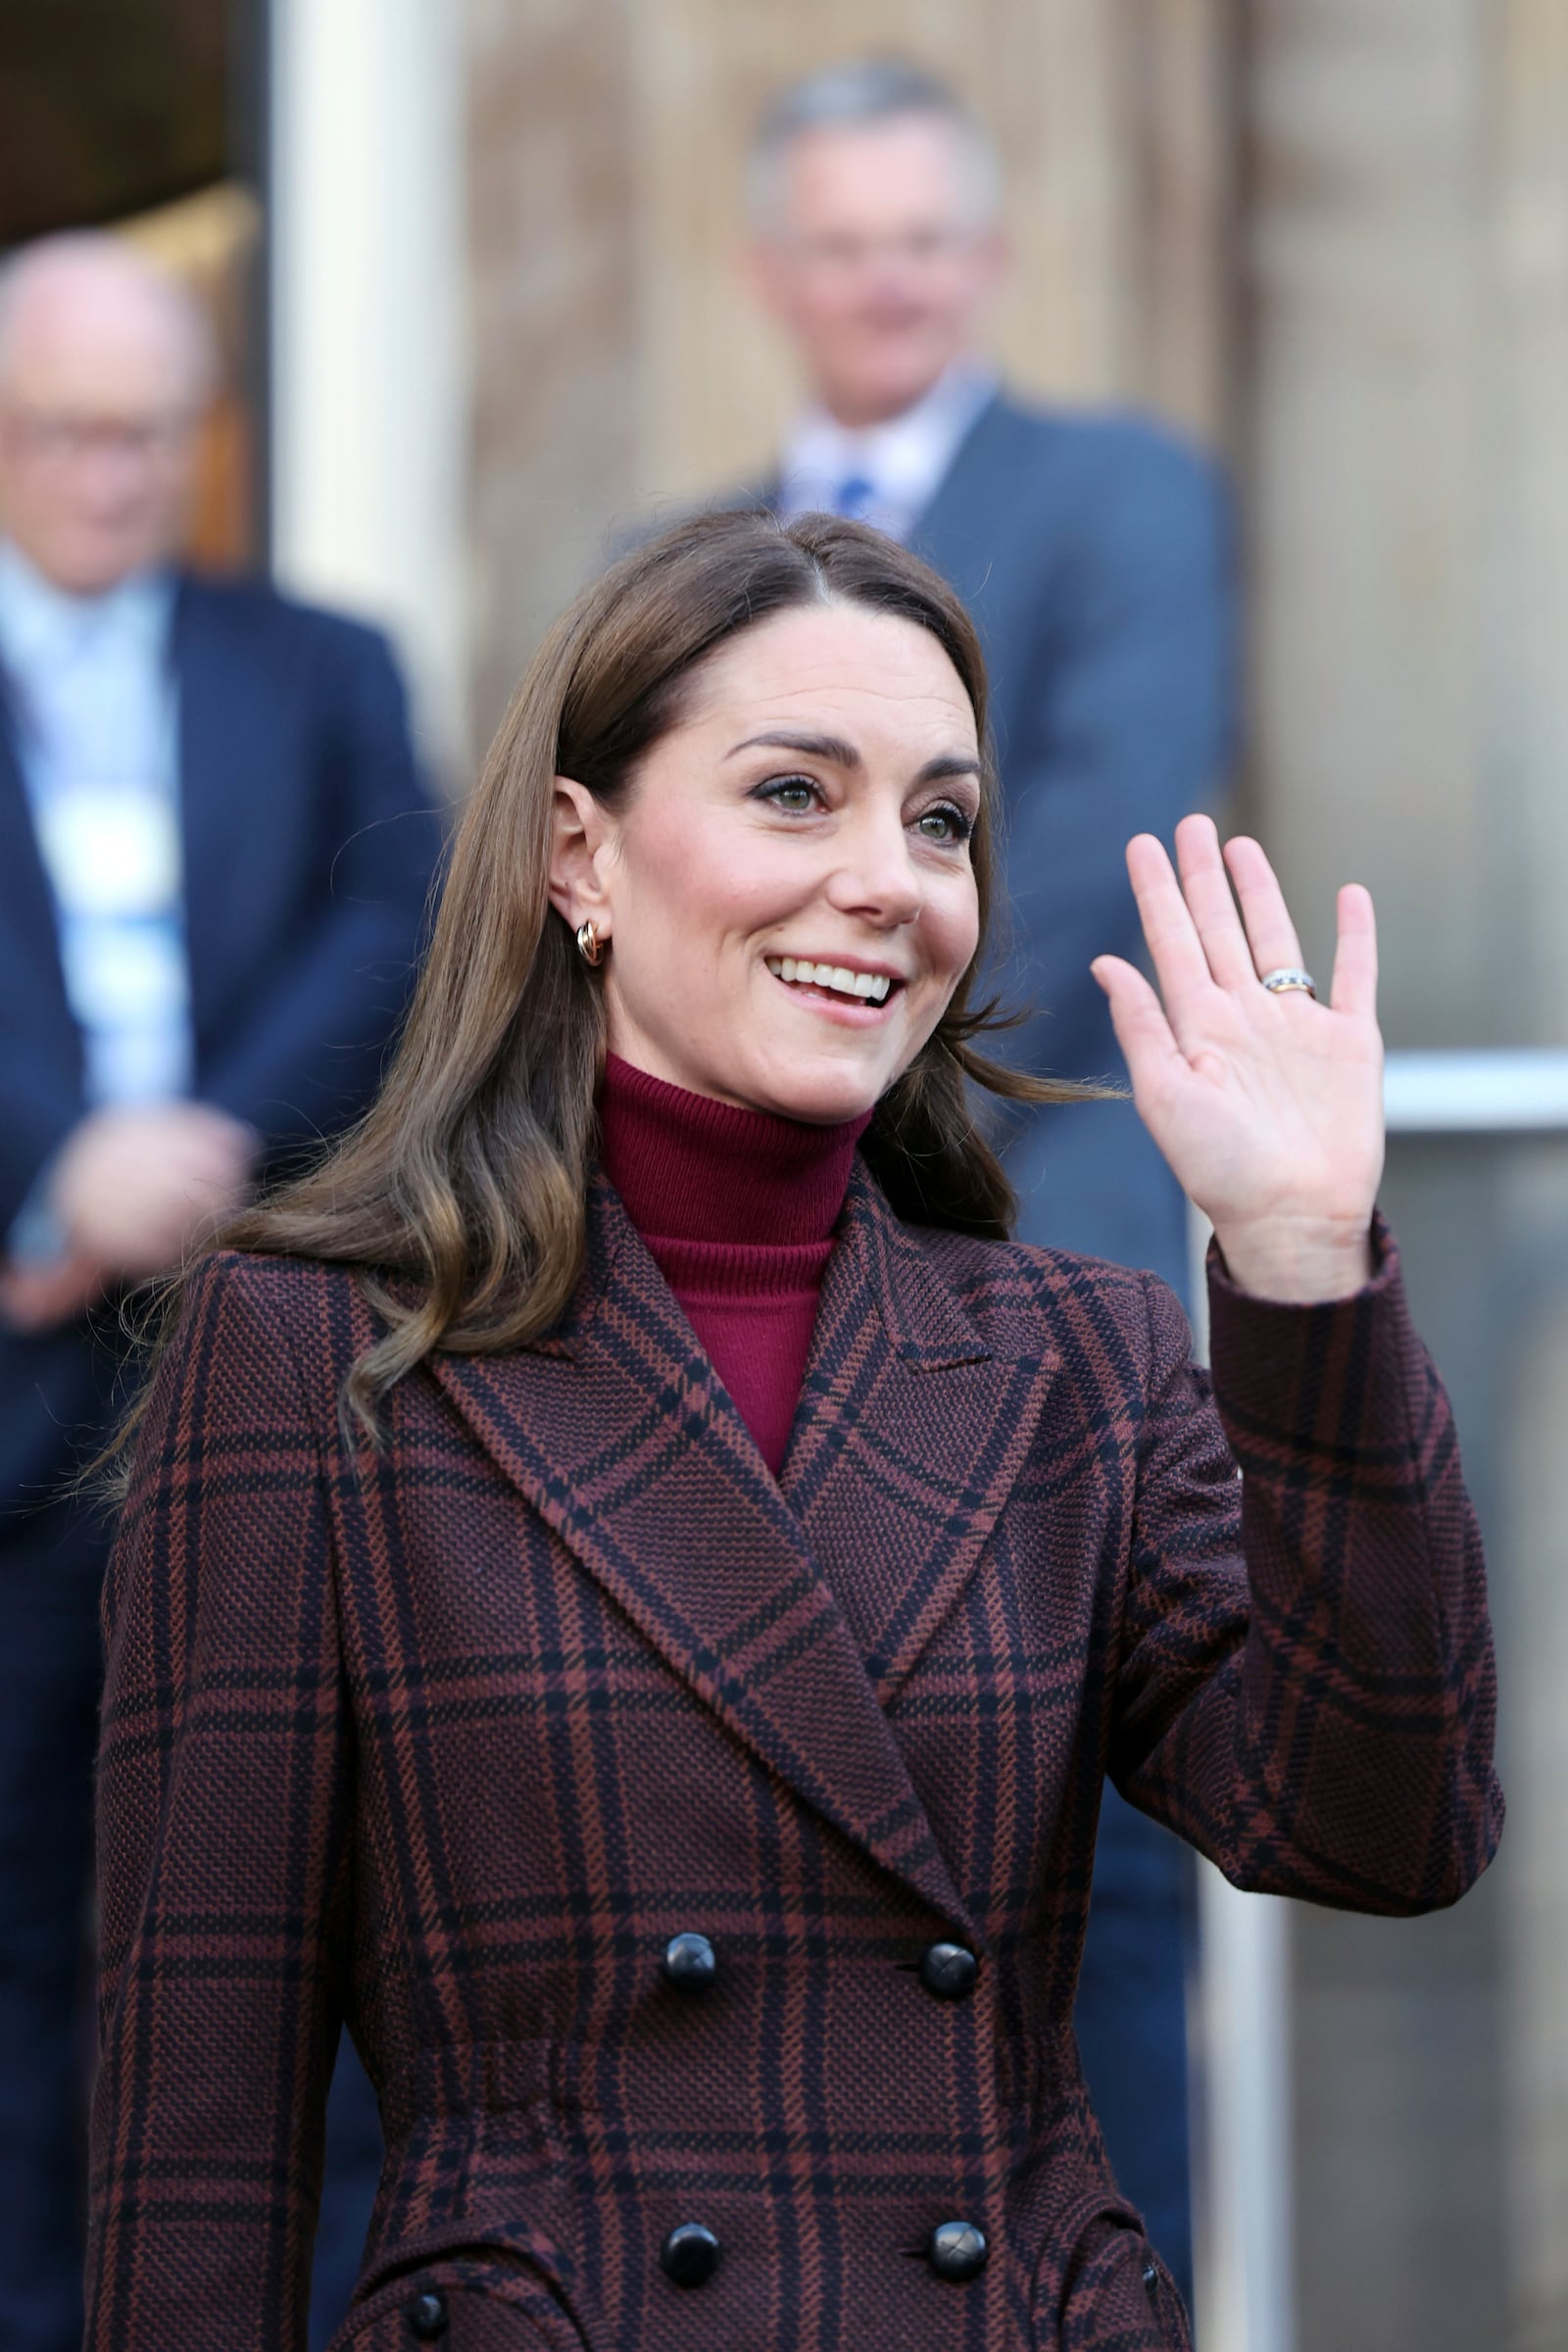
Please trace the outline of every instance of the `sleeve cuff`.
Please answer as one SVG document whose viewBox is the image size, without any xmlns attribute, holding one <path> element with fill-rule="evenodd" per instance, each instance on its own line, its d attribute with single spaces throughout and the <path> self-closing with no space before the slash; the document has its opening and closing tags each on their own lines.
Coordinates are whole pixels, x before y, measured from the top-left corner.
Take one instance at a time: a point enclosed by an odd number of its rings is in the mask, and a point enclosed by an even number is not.
<svg viewBox="0 0 1568 2352">
<path fill-rule="evenodd" d="M 1312 1439 L 1321 1434 L 1325 1401 L 1331 1393 L 1344 1396 L 1347 1383 L 1361 1389 L 1380 1370 L 1392 1374 L 1412 1342 L 1397 1244 L 1380 1210 L 1374 1213 L 1371 1235 L 1374 1270 L 1367 1284 L 1342 1298 L 1306 1304 L 1271 1301 L 1242 1290 L 1228 1276 L 1218 1245 L 1211 1243 L 1207 1260 L 1211 1372 L 1216 1400 L 1234 1427 Z"/>
</svg>

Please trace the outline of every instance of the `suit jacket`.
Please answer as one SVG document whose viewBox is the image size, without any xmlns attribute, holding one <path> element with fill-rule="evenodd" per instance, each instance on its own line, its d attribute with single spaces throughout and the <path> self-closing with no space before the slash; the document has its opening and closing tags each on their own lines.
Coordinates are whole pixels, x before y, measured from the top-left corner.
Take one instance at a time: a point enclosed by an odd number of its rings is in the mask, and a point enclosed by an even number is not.
<svg viewBox="0 0 1568 2352">
<path fill-rule="evenodd" d="M 273 1260 L 209 1260 L 162 1369 L 111 1571 L 100 1794 L 103 2044 L 93 2128 L 91 2352 L 299 2352 L 327 2061 L 345 2012 L 381 2098 L 389 2148 L 358 2298 L 335 2352 L 402 2352 L 423 2323 L 462 2352 L 909 2352 L 918 2345 L 1172 2352 L 1188 2338 L 1170 2283 L 1114 2185 L 1080 2080 L 1070 2023 L 1102 1773 L 1250 1886 L 1396 1914 L 1451 1902 L 1486 1865 L 1500 1829 L 1484 1570 L 1444 1393 L 1408 1322 L 1392 1248 L 1360 1296 L 1323 1308 L 1273 1307 L 1213 1282 L 1214 1413 L 1176 1301 L 1152 1280 L 1050 1251 L 906 1228 L 858 1170 L 829 1270 L 788 1458 L 776 1483 L 613 1193 L 595 1185 L 586 1274 L 563 1326 L 531 1348 L 487 1359 L 442 1354 L 395 1390 L 382 1452 L 345 1459 L 334 1392 L 376 1326 L 347 1270 Z M 939 2279 L 919 2250 L 950 2217 L 984 2228 L 991 2258 L 966 2284 Z M 716 2275 L 686 2291 L 660 2267 L 666 2232 L 693 2221 L 721 2241 Z M 718 1965 L 706 1992 L 668 1982 L 661 1957 L 678 1933 L 707 1935 Z M 966 1995 L 936 1998 L 919 1965 L 934 1942 L 960 1943 L 980 1964 Z"/>
<path fill-rule="evenodd" d="M 1033 411 L 1000 395 L 979 416 L 910 541 L 964 598 L 985 645 L 1004 798 L 1003 875 L 1011 927 L 997 962 L 1011 1000 L 1036 1010 L 997 1051 L 1026 1067 L 1070 1079 L 1126 1078 L 1104 1001 L 1088 968 L 1102 951 L 1141 960 L 1142 941 L 1123 858 L 1127 840 L 1143 829 L 1168 840 L 1179 817 L 1213 801 L 1231 757 L 1236 706 L 1235 593 L 1225 494 L 1214 468 L 1174 436 L 1134 416 Z M 1154 1270 L 1184 1298 L 1189 1288 L 1186 1201 L 1129 1103 L 1040 1110 L 1015 1117 L 1004 1155 L 1020 1198 L 1020 1237 Z M 744 494 L 747 503 L 776 504 L 777 482 Z"/>
<path fill-rule="evenodd" d="M 177 684 L 185 903 L 198 1096 L 255 1126 L 263 1140 L 265 1173 L 357 1114 L 374 1089 L 385 1045 L 405 1001 L 439 842 L 437 818 L 416 773 L 401 684 L 383 638 L 357 623 L 293 605 L 262 585 L 183 580 L 177 590 L 171 651 Z M 0 1236 L 7 1230 L 38 1174 L 84 1113 L 81 1040 L 66 997 L 52 898 L 39 855 L 3 692 L 0 696 Z M 81 1328 L 25 1339 L 0 1333 L 0 1506 L 40 1498 L 71 1464 L 81 1436 L 102 1426 L 114 1365 Z"/>
</svg>

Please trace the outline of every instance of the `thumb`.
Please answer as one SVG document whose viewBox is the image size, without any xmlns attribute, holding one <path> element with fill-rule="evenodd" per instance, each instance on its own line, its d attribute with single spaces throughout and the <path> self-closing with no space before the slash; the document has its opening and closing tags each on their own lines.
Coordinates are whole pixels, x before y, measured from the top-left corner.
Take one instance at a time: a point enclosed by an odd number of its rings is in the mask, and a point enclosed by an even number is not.
<svg viewBox="0 0 1568 2352">
<path fill-rule="evenodd" d="M 1136 1096 L 1143 1097 L 1169 1081 L 1183 1059 L 1158 996 L 1145 975 L 1123 958 L 1102 955 L 1091 966 L 1093 976 L 1107 998 L 1114 1031 L 1130 1072 Z"/>
</svg>

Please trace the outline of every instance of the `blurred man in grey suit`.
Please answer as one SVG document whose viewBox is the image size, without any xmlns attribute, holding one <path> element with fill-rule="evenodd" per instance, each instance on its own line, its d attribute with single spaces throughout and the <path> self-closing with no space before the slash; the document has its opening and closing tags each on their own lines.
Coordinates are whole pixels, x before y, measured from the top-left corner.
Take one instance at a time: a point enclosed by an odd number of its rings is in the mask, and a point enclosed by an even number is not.
<svg viewBox="0 0 1568 2352">
<path fill-rule="evenodd" d="M 1233 723 L 1233 599 L 1223 491 L 1211 467 L 1170 434 L 1133 416 L 1074 415 L 1026 407 L 1008 396 L 979 348 L 984 313 L 1005 266 L 996 157 L 981 128 L 943 85 L 896 61 L 835 67 L 784 92 L 765 117 L 751 159 L 752 269 L 759 296 L 795 344 L 809 394 L 766 481 L 742 495 L 787 514 L 823 509 L 866 519 L 916 546 L 964 595 L 986 641 L 1006 812 L 1005 876 L 1016 927 L 1004 977 L 1011 997 L 1035 1008 L 1010 1049 L 1033 1068 L 1072 1078 L 1123 1075 L 1104 1002 L 1089 973 L 1093 955 L 1141 953 L 1123 849 L 1140 829 L 1167 837 L 1181 814 L 1212 799 L 1224 772 Z M 1182 1850 L 1107 1789 L 1077 2018 L 1086 2070 L 1119 2175 L 1179 2279 L 1191 2283 L 1183 1982 L 1189 1896 Z M 1022 1203 L 1021 1237 L 1153 1269 L 1188 1294 L 1186 1203 L 1129 1103 L 1039 1111 L 1018 1121 L 1006 1156 Z"/>
</svg>

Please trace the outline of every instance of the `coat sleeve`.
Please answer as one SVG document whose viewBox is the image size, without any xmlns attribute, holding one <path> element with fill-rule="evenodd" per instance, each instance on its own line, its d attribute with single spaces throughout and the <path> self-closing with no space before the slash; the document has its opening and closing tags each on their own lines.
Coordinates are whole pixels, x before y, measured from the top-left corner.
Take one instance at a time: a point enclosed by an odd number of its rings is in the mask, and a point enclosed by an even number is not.
<svg viewBox="0 0 1568 2352">
<path fill-rule="evenodd" d="M 1117 1678 L 1109 1770 L 1126 1796 L 1189 1839 L 1239 1886 L 1363 1911 L 1414 1914 L 1455 1901 L 1487 1867 L 1500 1837 L 1503 1799 L 1493 1769 L 1495 1677 L 1480 1535 L 1464 1488 L 1449 1402 L 1409 1319 L 1394 1245 L 1380 1226 L 1375 1278 L 1348 1300 L 1305 1308 L 1254 1300 L 1210 1267 L 1214 1405 L 1189 1360 L 1185 1318 L 1160 1286 L 1149 1284 L 1153 1372 Z"/>
<path fill-rule="evenodd" d="M 330 836 L 321 846 L 321 890 L 309 924 L 293 942 L 270 986 L 257 993 L 250 1016 L 202 1077 L 202 1097 L 256 1128 L 270 1160 L 311 1146 L 360 1115 L 376 1088 L 386 1052 L 410 996 L 422 941 L 426 902 L 440 854 L 442 822 L 416 772 L 403 684 L 385 640 L 371 631 L 339 623 L 334 627 L 330 681 L 318 721 L 333 816 Z"/>
<path fill-rule="evenodd" d="M 202 1268 L 157 1378 L 106 1592 L 107 1675 L 99 1766 L 97 1827 L 101 1943 L 100 2060 L 92 2117 L 87 2352 L 303 2352 L 326 2087 L 338 2031 L 348 1848 L 348 1767 L 328 1528 L 317 1440 L 263 1266 L 229 1256 Z"/>
</svg>

